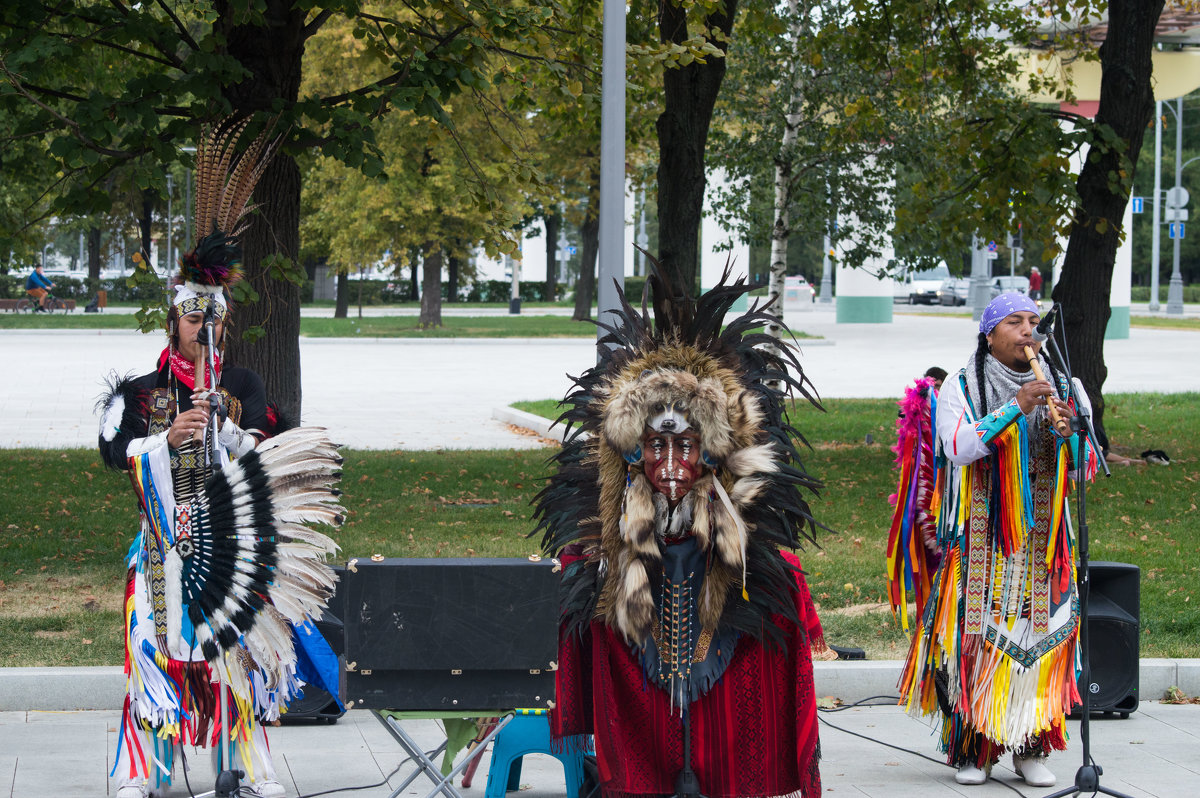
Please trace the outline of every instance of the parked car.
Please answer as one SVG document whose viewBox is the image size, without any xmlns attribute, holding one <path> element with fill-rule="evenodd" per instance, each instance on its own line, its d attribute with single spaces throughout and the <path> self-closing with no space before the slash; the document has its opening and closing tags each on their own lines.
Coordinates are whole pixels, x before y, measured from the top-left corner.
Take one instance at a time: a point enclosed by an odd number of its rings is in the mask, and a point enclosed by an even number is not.
<svg viewBox="0 0 1200 798">
<path fill-rule="evenodd" d="M 939 300 L 938 291 L 943 281 L 951 277 L 947 266 L 943 263 L 935 267 L 920 271 L 906 270 L 902 275 L 895 278 L 894 283 L 894 301 L 912 304 L 937 304 Z"/>
<path fill-rule="evenodd" d="M 1010 293 L 1015 292 L 1024 294 L 1028 294 L 1029 281 L 1027 277 L 1021 276 L 1003 276 L 994 278 L 990 290 L 990 298 L 994 298 L 1003 293 Z"/>
<path fill-rule="evenodd" d="M 968 299 L 971 282 L 969 278 L 950 278 L 943 281 L 937 292 L 938 300 L 941 305 L 950 306 L 960 306 L 965 305 Z"/>
</svg>

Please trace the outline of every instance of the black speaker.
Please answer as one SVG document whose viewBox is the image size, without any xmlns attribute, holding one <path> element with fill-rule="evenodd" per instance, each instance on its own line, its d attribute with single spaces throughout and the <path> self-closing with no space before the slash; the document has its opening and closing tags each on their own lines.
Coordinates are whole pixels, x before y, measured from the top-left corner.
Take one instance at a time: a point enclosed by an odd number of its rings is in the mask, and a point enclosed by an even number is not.
<svg viewBox="0 0 1200 798">
<path fill-rule="evenodd" d="M 334 593 L 321 618 L 314 623 L 317 628 L 338 658 L 339 690 L 344 702 L 346 692 L 344 624 L 337 613 L 342 603 L 342 578 L 344 574 L 344 566 L 333 566 L 333 570 L 338 574 L 339 580 Z M 281 722 L 301 720 L 315 720 L 334 724 L 345 712 L 328 692 L 313 685 L 305 685 L 302 696 L 289 704 L 286 712 L 281 714 Z"/>
<path fill-rule="evenodd" d="M 1090 710 L 1094 713 L 1115 713 L 1125 718 L 1138 708 L 1140 653 L 1140 570 L 1136 565 L 1103 561 L 1090 563 L 1090 590 L 1089 597 L 1088 648 L 1090 663 L 1090 684 L 1078 683 L 1080 694 L 1086 689 L 1090 692 Z M 1080 714 L 1080 709 L 1076 708 L 1074 715 Z"/>
<path fill-rule="evenodd" d="M 348 698 L 363 708 L 407 710 L 490 710 L 550 706 L 554 696 L 554 672 L 558 655 L 558 563 L 552 559 L 390 559 L 349 561 L 343 582 Z"/>
</svg>

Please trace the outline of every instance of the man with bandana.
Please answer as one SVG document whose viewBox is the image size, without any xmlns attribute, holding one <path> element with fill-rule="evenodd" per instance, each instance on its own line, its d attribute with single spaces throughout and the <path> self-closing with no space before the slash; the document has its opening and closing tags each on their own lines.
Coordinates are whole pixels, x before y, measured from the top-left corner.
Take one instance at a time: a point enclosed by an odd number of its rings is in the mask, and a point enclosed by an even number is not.
<svg viewBox="0 0 1200 798">
<path fill-rule="evenodd" d="M 1043 761 L 1050 751 L 1066 749 L 1065 716 L 1079 700 L 1075 677 L 1079 627 L 1074 538 L 1066 508 L 1068 482 L 1084 471 L 1090 479 L 1097 463 L 1087 447 L 1083 470 L 1073 460 L 1078 440 L 1068 424 L 1079 409 L 1067 400 L 1067 380 L 1055 372 L 1032 335 L 1040 315 L 1035 301 L 1020 293 L 1007 293 L 994 298 L 982 313 L 976 350 L 962 370 L 947 379 L 939 393 L 936 420 L 938 468 L 934 509 L 943 555 L 915 633 L 901 681 L 902 701 L 912 715 L 942 714 L 941 745 L 961 784 L 982 784 L 1001 755 L 1011 750 L 1014 770 L 1031 786 L 1052 786 L 1056 779 Z M 1038 379 L 1025 348 L 1030 348 L 1048 379 Z M 1052 422 L 1049 405 L 1053 405 L 1063 421 Z M 1076 380 L 1076 395 L 1086 404 L 1086 395 Z"/>
</svg>

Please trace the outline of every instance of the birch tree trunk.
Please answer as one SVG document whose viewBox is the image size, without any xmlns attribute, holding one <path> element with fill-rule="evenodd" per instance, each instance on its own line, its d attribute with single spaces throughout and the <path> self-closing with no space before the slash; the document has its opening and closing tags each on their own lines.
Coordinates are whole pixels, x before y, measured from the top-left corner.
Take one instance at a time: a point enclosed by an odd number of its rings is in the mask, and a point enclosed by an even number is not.
<svg viewBox="0 0 1200 798">
<path fill-rule="evenodd" d="M 791 93 L 786 113 L 784 130 L 775 164 L 774 199 L 774 214 L 768 295 L 769 306 L 779 319 L 784 320 L 784 299 L 788 244 L 791 232 L 789 212 L 792 196 L 792 180 L 794 168 L 794 147 L 800 122 L 805 84 L 804 72 L 797 57 L 792 57 Z M 788 0 L 788 18 L 797 22 L 793 34 L 795 41 L 800 41 L 807 33 L 807 22 L 810 9 L 806 5 L 801 18 L 798 0 Z M 782 335 L 782 325 L 771 323 L 766 326 L 767 333 L 777 339 Z"/>
</svg>

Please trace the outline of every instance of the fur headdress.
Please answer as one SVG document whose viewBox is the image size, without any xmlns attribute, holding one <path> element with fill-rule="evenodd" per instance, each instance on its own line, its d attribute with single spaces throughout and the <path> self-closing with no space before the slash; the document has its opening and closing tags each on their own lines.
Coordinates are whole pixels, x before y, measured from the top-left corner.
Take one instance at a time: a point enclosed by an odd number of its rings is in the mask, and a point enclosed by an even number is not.
<svg viewBox="0 0 1200 798">
<path fill-rule="evenodd" d="M 256 207 L 248 204 L 253 191 L 273 155 L 279 139 L 269 140 L 272 124 L 262 131 L 242 153 L 237 150 L 238 142 L 248 123 L 247 119 L 235 123 L 226 121 L 213 128 L 206 128 L 198 141 L 195 166 L 197 187 L 194 220 L 199 238 L 195 246 L 181 257 L 172 303 L 180 315 L 206 309 L 208 302 L 215 303 L 218 315 L 224 317 L 227 307 L 226 292 L 241 279 L 241 250 L 238 239 L 249 223 L 247 216 Z"/>
<path fill-rule="evenodd" d="M 674 406 L 700 436 L 702 473 L 689 493 L 690 522 L 709 563 L 698 605 L 704 630 L 774 636 L 775 626 L 765 621 L 775 614 L 794 616 L 791 595 L 794 578 L 778 547 L 796 548 L 804 537 L 814 541 L 817 525 L 799 488 L 817 489 L 820 484 L 803 470 L 794 441 L 800 435 L 787 423 L 784 402 L 793 393 L 818 404 L 791 346 L 769 336 L 759 328 L 781 320 L 756 306 L 722 329 L 732 303 L 751 289 L 742 278 L 730 284 L 728 271 L 715 288 L 695 300 L 664 301 L 663 282 L 656 274 L 646 288 L 655 292 L 656 321 L 647 313 L 645 296 L 641 312 L 634 310 L 619 291 L 621 306 L 600 345 L 600 363 L 577 378 L 558 421 L 574 428 L 556 459 L 558 470 L 537 498 L 536 518 L 546 552 L 556 555 L 569 545 L 583 555 L 563 575 L 563 612 L 569 627 L 577 628 L 598 617 L 632 643 L 644 642 L 654 620 L 654 586 L 660 570 L 661 513 L 656 514 L 654 490 L 644 475 L 640 440 L 649 418 Z"/>
</svg>

